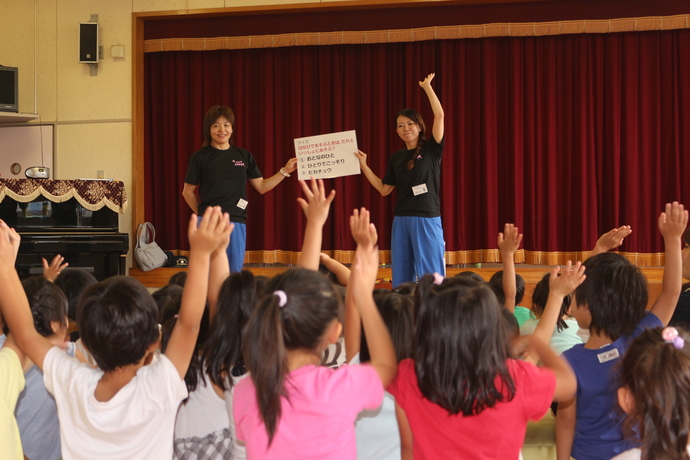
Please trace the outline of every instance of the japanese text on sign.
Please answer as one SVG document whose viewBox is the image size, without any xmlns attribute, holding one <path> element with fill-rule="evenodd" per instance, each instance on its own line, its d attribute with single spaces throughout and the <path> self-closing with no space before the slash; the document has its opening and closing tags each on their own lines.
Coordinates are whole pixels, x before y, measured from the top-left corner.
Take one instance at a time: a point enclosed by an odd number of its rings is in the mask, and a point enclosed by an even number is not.
<svg viewBox="0 0 690 460">
<path fill-rule="evenodd" d="M 357 148 L 356 131 L 348 131 L 295 139 L 295 149 L 298 162 L 298 180 L 305 180 L 311 177 L 317 178 L 331 178 L 357 174 L 361 173 L 358 158 L 354 155 Z"/>
</svg>

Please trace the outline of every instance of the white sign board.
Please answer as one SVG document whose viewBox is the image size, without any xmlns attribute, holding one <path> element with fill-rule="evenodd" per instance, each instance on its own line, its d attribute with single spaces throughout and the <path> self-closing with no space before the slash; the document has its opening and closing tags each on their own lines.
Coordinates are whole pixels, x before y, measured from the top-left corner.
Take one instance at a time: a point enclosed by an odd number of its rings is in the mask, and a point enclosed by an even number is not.
<svg viewBox="0 0 690 460">
<path fill-rule="evenodd" d="M 356 131 L 348 131 L 295 139 L 295 146 L 298 176 L 298 180 L 307 180 L 311 177 L 318 179 L 331 178 L 357 174 L 361 172 L 358 157 L 354 154 L 357 150 Z"/>
</svg>

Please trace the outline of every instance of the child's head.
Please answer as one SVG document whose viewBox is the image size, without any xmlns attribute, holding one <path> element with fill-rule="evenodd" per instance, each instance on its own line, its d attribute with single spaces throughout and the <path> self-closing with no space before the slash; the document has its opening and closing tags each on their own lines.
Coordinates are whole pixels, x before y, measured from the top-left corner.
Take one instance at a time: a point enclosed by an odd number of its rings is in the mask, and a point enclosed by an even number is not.
<svg viewBox="0 0 690 460">
<path fill-rule="evenodd" d="M 187 277 L 187 271 L 182 271 L 177 273 L 176 273 L 169 278 L 168 285 L 178 285 L 182 287 L 185 285 Z"/>
<path fill-rule="evenodd" d="M 404 282 L 399 285 L 391 291 L 397 293 L 404 295 L 413 296 L 416 290 L 417 284 L 416 282 L 408 281 L 409 282 Z"/>
<path fill-rule="evenodd" d="M 467 277 L 477 282 L 483 282 L 484 280 L 481 276 L 475 272 L 468 270 L 457 273 L 455 276 L 458 277 Z"/>
<path fill-rule="evenodd" d="M 66 268 L 56 277 L 54 283 L 62 290 L 66 297 L 68 302 L 68 317 L 74 321 L 77 319 L 77 309 L 80 297 L 87 288 L 97 282 L 96 278 L 90 273 L 84 270 L 73 268 Z"/>
<path fill-rule="evenodd" d="M 583 264 L 586 268 L 586 279 L 575 291 L 572 312 L 581 328 L 589 329 L 593 333 L 606 335 L 612 340 L 616 340 L 620 337 L 632 334 L 636 326 L 645 314 L 646 307 L 648 302 L 648 292 L 647 281 L 639 269 L 622 256 L 611 252 L 596 255 L 586 260 Z"/>
<path fill-rule="evenodd" d="M 450 278 L 437 285 L 438 280 L 433 275 L 426 275 L 419 281 L 415 306 L 417 313 L 413 354 L 419 388 L 426 398 L 444 408 L 451 414 L 476 415 L 500 401 L 511 400 L 515 393 L 515 385 L 508 371 L 507 361 L 510 356 L 509 331 L 507 322 L 503 317 L 503 308 L 498 302 L 491 288 L 485 283 L 478 283 L 466 278 Z"/>
<path fill-rule="evenodd" d="M 157 290 L 151 294 L 158 308 L 159 312 L 159 316 L 161 315 L 163 310 L 166 305 L 173 297 L 181 295 L 183 288 L 182 286 L 175 284 L 169 284 Z M 179 311 L 179 304 L 178 309 Z"/>
<path fill-rule="evenodd" d="M 144 286 L 133 278 L 120 276 L 110 278 L 89 287 L 84 293 L 80 302 L 78 324 L 82 340 L 85 346 L 92 355 L 101 370 L 108 372 L 127 365 L 136 364 L 146 356 L 148 350 L 157 343 L 159 336 L 158 321 L 157 323 L 158 310 L 155 302 Z"/>
<path fill-rule="evenodd" d="M 505 303 L 505 298 L 503 290 L 503 270 L 500 270 L 492 275 L 489 281 L 490 286 L 493 290 L 501 306 Z M 516 273 L 516 285 L 515 306 L 519 305 L 523 299 L 525 291 L 525 283 L 524 278 L 520 275 Z"/>
<path fill-rule="evenodd" d="M 550 274 L 546 273 L 542 278 L 535 286 L 534 290 L 532 292 L 532 311 L 538 319 L 541 317 L 544 311 L 549 296 L 550 288 L 549 284 L 550 278 Z M 566 295 L 563 300 L 559 314 L 557 324 L 557 329 L 559 332 L 568 327 L 563 317 L 570 311 L 571 297 Z"/>
<path fill-rule="evenodd" d="M 689 442 L 690 418 L 690 335 L 686 330 L 669 327 L 664 329 L 660 328 L 646 330 L 632 342 L 622 361 L 620 389 L 618 391 L 618 398 L 621 408 L 628 414 L 624 426 L 631 435 L 638 434 L 642 441 L 642 459 L 687 459 L 687 446 Z"/>
<path fill-rule="evenodd" d="M 57 336 L 58 339 L 63 339 L 67 333 L 68 321 L 67 313 L 68 307 L 67 299 L 60 288 L 42 276 L 35 276 L 26 279 L 22 282 L 31 310 L 34 321 L 34 325 L 38 333 L 45 337 Z"/>
<path fill-rule="evenodd" d="M 281 414 L 281 396 L 285 394 L 284 380 L 288 372 L 288 351 L 300 350 L 314 355 L 315 362 L 319 362 L 328 343 L 337 340 L 341 329 L 338 320 L 341 300 L 330 282 L 318 272 L 300 268 L 288 270 L 272 279 L 267 288 L 267 293 L 254 310 L 245 329 L 243 340 L 245 361 L 256 389 L 259 410 L 271 443 Z"/>
<path fill-rule="evenodd" d="M 414 334 L 414 329 L 412 317 L 413 301 L 411 296 L 387 291 L 374 295 L 374 300 L 380 314 L 390 333 L 391 338 L 396 354 L 397 361 L 399 362 L 412 356 L 412 342 Z M 361 333 L 360 358 L 360 362 L 370 362 L 370 356 L 365 334 Z"/>
<path fill-rule="evenodd" d="M 227 378 L 231 372 L 241 375 L 245 373 L 244 368 L 242 338 L 242 333 L 256 304 L 258 293 L 254 275 L 250 271 L 245 270 L 231 274 L 223 283 L 220 290 L 215 314 L 203 352 L 203 362 L 211 381 L 225 390 L 232 386 L 232 379 Z"/>
</svg>

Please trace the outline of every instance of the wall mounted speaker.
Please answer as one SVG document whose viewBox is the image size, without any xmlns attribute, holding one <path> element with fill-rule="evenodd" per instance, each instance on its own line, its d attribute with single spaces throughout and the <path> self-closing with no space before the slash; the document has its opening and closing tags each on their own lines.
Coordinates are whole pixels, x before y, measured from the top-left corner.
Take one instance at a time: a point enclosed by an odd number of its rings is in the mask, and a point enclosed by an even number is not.
<svg viewBox="0 0 690 460">
<path fill-rule="evenodd" d="M 82 63 L 94 64 L 98 62 L 99 32 L 99 24 L 96 22 L 80 22 L 79 45 L 79 62 Z"/>
</svg>

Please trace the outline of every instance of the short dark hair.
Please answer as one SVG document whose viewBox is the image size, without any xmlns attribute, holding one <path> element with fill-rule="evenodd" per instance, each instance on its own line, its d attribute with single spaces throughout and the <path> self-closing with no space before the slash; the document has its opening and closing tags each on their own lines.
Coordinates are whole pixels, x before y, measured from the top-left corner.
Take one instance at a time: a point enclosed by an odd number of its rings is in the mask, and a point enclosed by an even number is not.
<svg viewBox="0 0 690 460">
<path fill-rule="evenodd" d="M 215 105 L 210 108 L 204 116 L 203 125 L 203 136 L 204 138 L 202 147 L 206 147 L 212 144 L 211 132 L 211 127 L 216 121 L 222 117 L 229 121 L 233 128 L 233 132 L 229 140 L 232 145 L 235 136 L 234 132 L 235 120 L 234 112 L 228 106 L 223 106 Z"/>
<path fill-rule="evenodd" d="M 515 394 L 515 384 L 509 372 L 507 362 L 510 357 L 509 330 L 507 321 L 503 317 L 503 311 L 491 289 L 485 284 L 462 278 L 448 278 L 440 285 L 435 285 L 433 275 L 425 275 L 419 282 L 416 301 L 422 301 L 424 305 L 417 307 L 418 316 L 416 320 L 414 348 L 413 354 L 418 385 L 423 396 L 442 407 L 453 415 L 461 413 L 465 416 L 476 415 L 502 401 L 511 401 Z"/>
<path fill-rule="evenodd" d="M 402 294 L 395 292 L 383 292 L 374 295 L 374 301 L 379 311 L 384 322 L 388 328 L 395 351 L 397 360 L 399 362 L 412 356 L 412 343 L 414 335 L 414 327 L 412 318 L 413 314 L 413 301 L 411 296 Z M 360 362 L 370 362 L 370 355 L 366 338 L 366 334 L 362 330 L 360 349 Z"/>
<path fill-rule="evenodd" d="M 586 277 L 584 281 L 575 291 L 575 298 L 578 306 L 587 306 L 591 316 L 591 320 L 589 329 L 593 332 L 607 335 L 611 340 L 616 340 L 622 336 L 630 336 L 639 322 L 644 317 L 648 300 L 648 288 L 646 279 L 640 270 L 621 255 L 611 252 L 606 252 L 594 256 L 586 260 L 583 264 L 586 268 Z"/>
<path fill-rule="evenodd" d="M 472 279 L 478 282 L 484 282 L 484 280 L 482 276 L 475 272 L 474 271 L 466 270 L 467 271 L 463 271 L 456 274 L 455 277 L 467 277 Z"/>
<path fill-rule="evenodd" d="M 44 337 L 49 337 L 55 334 L 50 323 L 57 322 L 66 327 L 67 323 L 67 299 L 61 289 L 51 282 L 47 280 L 44 276 L 33 276 L 24 280 L 22 284 L 28 300 L 33 318 L 36 331 Z"/>
<path fill-rule="evenodd" d="M 620 385 L 629 391 L 634 401 L 630 412 L 624 422 L 624 430 L 633 437 L 642 439 L 642 458 L 651 459 L 688 459 L 687 446 L 690 441 L 688 430 L 690 423 L 690 334 L 682 328 L 676 329 L 686 344 L 680 349 L 676 349 L 674 345 L 665 341 L 662 336 L 662 328 L 647 329 L 633 340 L 621 363 Z"/>
<path fill-rule="evenodd" d="M 174 274 L 170 277 L 168 281 L 168 285 L 178 285 L 182 287 L 184 287 L 186 282 L 187 276 L 187 271 L 181 271 L 179 272 Z"/>
<path fill-rule="evenodd" d="M 532 292 L 532 310 L 537 317 L 541 317 L 544 311 L 548 298 L 550 290 L 550 273 L 546 273 L 542 278 L 535 286 Z M 570 294 L 563 299 L 557 323 L 557 329 L 559 332 L 568 328 L 567 323 L 563 320 L 563 316 L 566 315 L 570 307 L 571 301 Z"/>
<path fill-rule="evenodd" d="M 124 276 L 116 276 L 90 286 L 84 293 L 80 302 L 78 324 L 83 343 L 102 371 L 109 372 L 121 367 L 138 363 L 146 354 L 149 347 L 158 341 L 159 333 L 157 318 L 158 310 L 153 299 L 145 287 L 137 280 Z"/>
<path fill-rule="evenodd" d="M 489 281 L 490 285 L 498 299 L 499 303 L 504 306 L 505 302 L 505 295 L 503 289 L 503 270 L 500 270 L 493 274 Z M 517 306 L 523 301 L 525 290 L 525 282 L 523 277 L 516 273 L 516 286 L 515 305 Z"/>
<path fill-rule="evenodd" d="M 90 273 L 85 270 L 74 268 L 65 268 L 55 279 L 55 284 L 62 290 L 66 297 L 68 302 L 68 317 L 74 321 L 77 321 L 79 299 L 83 292 L 90 286 L 97 283 L 97 279 Z"/>
</svg>

